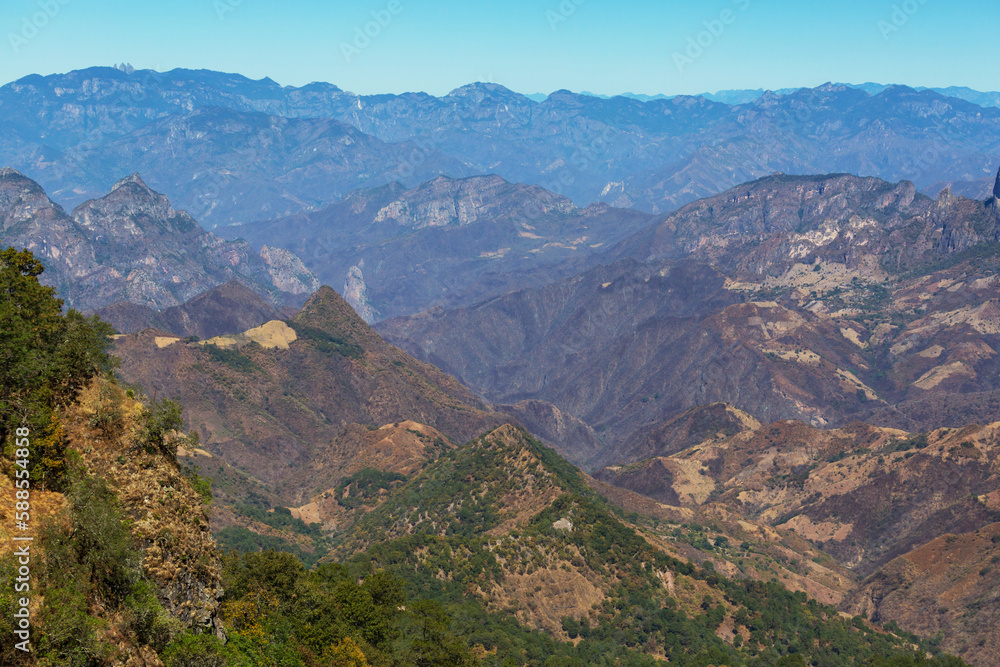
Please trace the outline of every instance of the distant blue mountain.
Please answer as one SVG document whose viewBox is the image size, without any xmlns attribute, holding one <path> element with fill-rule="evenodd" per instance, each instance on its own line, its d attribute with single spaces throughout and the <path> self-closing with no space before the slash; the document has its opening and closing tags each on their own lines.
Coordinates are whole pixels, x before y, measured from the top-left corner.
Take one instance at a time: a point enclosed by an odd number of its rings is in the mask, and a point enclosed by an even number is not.
<svg viewBox="0 0 1000 667">
<path fill-rule="evenodd" d="M 780 91 L 734 90 L 696 96 L 624 95 L 608 98 L 560 90 L 528 97 L 494 83 L 471 83 L 439 97 L 423 93 L 358 95 L 322 81 L 299 87 L 207 70 L 156 71 L 101 67 L 48 76 L 31 75 L 0 88 L 0 166 L 14 167 L 42 185 L 58 202 L 71 207 L 102 194 L 123 175 L 139 171 L 150 185 L 209 227 L 277 218 L 327 206 L 351 190 L 399 182 L 410 188 L 438 176 L 459 177 L 496 174 L 511 182 L 537 185 L 584 205 L 597 201 L 659 213 L 763 175 L 844 172 L 892 180 L 909 179 L 933 195 L 946 186 L 969 196 L 987 195 L 1000 153 L 1000 109 L 987 105 L 995 94 L 956 89 L 940 92 L 879 84 L 835 85 Z"/>
<path fill-rule="evenodd" d="M 787 95 L 806 88 L 785 88 L 769 91 L 762 88 L 755 89 L 733 89 L 721 90 L 714 93 L 704 93 L 697 95 L 711 101 L 734 105 L 748 104 L 759 99 L 768 91 L 778 95 Z M 945 96 L 965 100 L 984 107 L 1000 107 L 1000 92 L 984 92 L 965 87 L 915 87 L 914 90 L 920 91 L 929 90 Z M 836 84 L 865 91 L 871 95 L 878 95 L 891 85 L 868 82 L 861 84 L 852 84 L 846 83 Z M 624 92 L 620 96 L 645 102 L 657 100 L 669 100 L 676 96 L 660 94 L 650 95 Z M 611 99 L 613 96 L 583 91 L 579 94 L 602 99 Z M 546 95 L 538 93 L 527 97 L 536 101 L 544 101 Z"/>
</svg>

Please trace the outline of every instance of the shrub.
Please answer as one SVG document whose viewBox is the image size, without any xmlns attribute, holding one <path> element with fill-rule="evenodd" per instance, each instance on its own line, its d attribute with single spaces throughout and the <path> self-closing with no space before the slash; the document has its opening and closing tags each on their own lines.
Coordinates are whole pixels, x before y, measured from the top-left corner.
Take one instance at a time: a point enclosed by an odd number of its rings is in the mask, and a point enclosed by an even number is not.
<svg viewBox="0 0 1000 667">
<path fill-rule="evenodd" d="M 213 635 L 207 634 L 197 634 L 187 631 L 177 635 L 170 643 L 162 653 L 161 656 L 166 667 L 221 667 L 226 663 L 220 651 L 223 646 L 222 642 Z"/>
<path fill-rule="evenodd" d="M 148 452 L 153 453 L 159 452 L 167 454 L 171 457 L 176 457 L 177 447 L 177 440 L 170 437 L 170 432 L 181 428 L 183 424 L 182 413 L 182 407 L 177 403 L 168 399 L 150 402 L 142 415 L 143 422 L 140 440 Z"/>
</svg>

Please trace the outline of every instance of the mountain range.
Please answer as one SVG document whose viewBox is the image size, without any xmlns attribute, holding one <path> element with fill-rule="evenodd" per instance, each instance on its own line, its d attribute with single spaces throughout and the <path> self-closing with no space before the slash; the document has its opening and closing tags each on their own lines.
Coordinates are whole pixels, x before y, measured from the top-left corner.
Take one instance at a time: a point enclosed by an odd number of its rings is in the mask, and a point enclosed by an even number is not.
<svg viewBox="0 0 1000 667">
<path fill-rule="evenodd" d="M 392 423 L 391 434 L 384 434 L 371 446 L 406 434 L 407 420 L 427 425 L 441 442 L 460 443 L 507 421 L 525 425 L 561 449 L 597 450 L 599 446 L 592 432 L 576 419 L 548 405 L 545 410 L 536 404 L 490 406 L 435 367 L 417 361 L 379 338 L 336 292 L 324 286 L 290 319 L 272 320 L 242 332 L 238 331 L 197 342 L 152 328 L 116 338 L 114 351 L 122 360 L 121 377 L 161 396 L 176 398 L 185 407 L 188 421 L 204 446 L 226 465 L 218 471 L 228 475 L 231 501 L 244 501 L 252 488 L 272 501 L 289 505 L 304 504 L 313 496 L 334 486 L 341 477 L 358 471 L 357 452 L 373 430 Z M 198 315 L 200 302 L 217 303 L 220 299 L 210 292 L 197 298 L 183 310 Z M 234 286 L 224 286 L 215 293 L 233 292 Z M 208 321 L 219 321 L 209 310 Z"/>
<path fill-rule="evenodd" d="M 336 286 L 369 323 L 440 306 L 467 305 L 523 287 L 545 284 L 576 272 L 589 257 L 639 231 L 651 222 L 651 215 L 595 203 L 581 210 L 568 199 L 536 186 L 510 183 L 498 176 L 478 176 L 461 179 L 440 177 L 408 190 L 398 184 L 350 192 L 340 201 L 321 210 L 266 222 L 215 228 L 222 237 L 243 239 L 254 247 L 278 247 L 294 252 L 323 283 Z"/>
<path fill-rule="evenodd" d="M 714 93 L 703 93 L 697 96 L 716 102 L 731 104 L 745 104 L 756 100 L 768 93 L 780 95 L 788 95 L 803 89 L 794 87 L 771 90 L 759 89 L 732 89 L 720 90 Z M 913 87 L 918 91 L 929 90 L 944 96 L 957 98 L 982 106 L 1000 106 L 1000 93 L 993 91 L 984 92 L 965 87 L 952 86 L 948 87 Z M 873 95 L 877 95 L 891 86 L 869 82 L 860 84 L 841 83 L 837 84 L 861 90 Z M 662 94 L 650 95 L 625 92 L 619 96 L 643 101 L 664 100 L 671 99 L 676 96 Z M 583 91 L 580 94 L 603 99 L 610 99 L 617 96 L 604 95 Z M 543 101 L 547 96 L 543 94 L 527 96 L 536 101 Z"/>
<path fill-rule="evenodd" d="M 93 68 L 60 75 L 26 77 L 0 88 L 0 120 L 7 131 L 0 143 L 0 162 L 19 169 L 69 206 L 100 195 L 121 173 L 141 172 L 151 185 L 208 226 L 276 218 L 329 205 L 352 189 L 401 182 L 409 188 L 437 176 L 499 175 L 510 181 L 538 185 L 571 198 L 580 207 L 596 201 L 653 212 L 671 211 L 691 201 L 777 171 L 796 174 L 847 172 L 894 181 L 906 177 L 934 196 L 947 184 L 960 194 L 983 197 L 998 157 L 998 109 L 929 91 L 891 85 L 873 94 L 861 89 L 832 84 L 730 104 L 686 96 L 645 101 L 624 97 L 604 99 L 557 90 L 540 103 L 495 84 L 470 84 L 439 98 L 422 93 L 358 96 L 322 82 L 298 88 L 205 70 L 125 71 L 113 68 Z"/>
<path fill-rule="evenodd" d="M 65 466 L 74 483 L 41 502 L 45 513 L 85 527 L 93 498 L 142 552 L 133 583 L 184 627 L 234 637 L 226 651 L 244 650 L 262 636 L 317 664 L 346 636 L 362 654 L 381 658 L 434 641 L 489 664 L 673 663 L 720 664 L 923 664 L 916 656 L 948 651 L 979 667 L 999 661 L 995 580 L 1000 540 L 997 452 L 1000 399 L 1000 238 L 999 109 L 926 89 L 832 85 L 714 101 L 701 97 L 601 99 L 560 90 L 537 101 L 492 84 L 471 84 L 440 98 L 420 93 L 361 97 L 324 83 L 295 88 L 209 71 L 155 72 L 99 68 L 17 81 L 0 89 L 1 123 L 0 241 L 35 253 L 66 306 L 100 314 L 118 330 L 110 344 L 121 363 L 54 410 L 45 466 Z M 101 572 L 79 544 L 70 609 L 98 618 L 119 604 L 89 582 Z M 124 652 L 155 665 L 168 640 L 126 616 L 112 620 Z M 398 634 L 337 616 L 343 609 L 371 609 L 377 599 Z M 211 530 L 222 547 L 245 555 L 221 558 L 208 537 L 208 514 L 196 498 L 212 503 Z M 109 486 L 83 502 L 80 490 L 95 473 Z"/>
<path fill-rule="evenodd" d="M 835 607 L 928 637 L 944 629 L 943 648 L 982 665 L 996 657 L 988 579 L 1000 512 L 995 496 L 996 424 L 918 434 L 859 423 L 831 431 L 788 420 L 766 423 L 723 403 L 688 410 L 619 452 L 621 464 L 604 467 L 589 477 L 509 423 L 525 413 L 486 405 L 451 378 L 382 341 L 332 289 L 322 287 L 292 319 L 197 343 L 151 330 L 119 337 L 114 344 L 124 379 L 181 401 L 198 444 L 177 450 L 182 461 L 213 480 L 213 526 L 223 545 L 252 550 L 264 545 L 368 568 L 374 563 L 447 600 L 470 600 L 565 642 L 592 628 L 632 628 L 616 641 L 628 649 L 682 655 L 702 645 L 689 635 L 697 627 L 677 626 L 678 644 L 639 623 L 653 609 L 681 605 L 690 618 L 715 630 L 710 644 L 725 652 L 752 638 L 765 647 L 764 636 L 785 625 L 750 623 L 762 582 L 774 583 L 765 595 L 784 604 L 787 621 L 808 598 L 828 606 L 821 619 L 838 618 Z M 975 547 L 948 556 L 963 578 L 962 604 L 926 625 L 918 611 L 929 599 L 946 606 L 955 589 L 954 578 L 939 577 L 910 590 L 926 562 L 959 540 Z M 578 431 L 559 448 L 580 457 Z M 871 642 L 910 642 L 902 629 L 895 638 L 866 635 Z M 630 570 L 637 554 L 656 567 Z M 614 455 L 598 446 L 587 454 Z"/>
</svg>

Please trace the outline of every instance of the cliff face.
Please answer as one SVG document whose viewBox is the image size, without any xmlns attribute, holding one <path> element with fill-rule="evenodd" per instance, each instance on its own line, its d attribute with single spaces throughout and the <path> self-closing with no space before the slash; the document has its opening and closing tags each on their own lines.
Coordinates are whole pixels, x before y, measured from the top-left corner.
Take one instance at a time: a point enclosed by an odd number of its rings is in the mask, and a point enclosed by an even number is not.
<svg viewBox="0 0 1000 667">
<path fill-rule="evenodd" d="M 163 451 L 151 451 L 141 442 L 146 428 L 143 422 L 144 405 L 129 397 L 121 387 L 99 380 L 80 393 L 79 401 L 68 410 L 64 421 L 70 447 L 80 453 L 88 473 L 108 482 L 127 516 L 131 519 L 131 530 L 143 553 L 142 565 L 145 572 L 158 588 L 158 595 L 169 613 L 189 628 L 223 634 L 218 608 L 223 592 L 221 580 L 221 559 L 209 529 L 209 507 L 180 469 L 175 456 Z M 176 434 L 166 434 L 168 439 L 177 438 Z"/>
</svg>

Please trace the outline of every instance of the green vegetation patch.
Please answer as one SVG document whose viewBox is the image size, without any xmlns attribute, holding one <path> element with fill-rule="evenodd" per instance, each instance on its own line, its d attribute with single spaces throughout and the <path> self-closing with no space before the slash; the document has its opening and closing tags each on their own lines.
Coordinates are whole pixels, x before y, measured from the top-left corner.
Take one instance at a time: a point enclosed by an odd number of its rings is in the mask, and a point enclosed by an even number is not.
<svg viewBox="0 0 1000 667">
<path fill-rule="evenodd" d="M 355 344 L 333 335 L 319 328 L 288 320 L 288 325 L 294 330 L 299 338 L 308 341 L 319 350 L 327 354 L 337 354 L 348 358 L 359 359 L 363 354 L 363 348 L 359 345 Z"/>
<path fill-rule="evenodd" d="M 371 468 L 365 468 L 342 479 L 335 487 L 336 498 L 341 505 L 349 509 L 353 509 L 362 505 L 374 505 L 377 501 L 381 491 L 393 489 L 406 480 L 406 476 L 395 472 L 384 472 Z M 344 497 L 345 491 L 350 494 Z"/>
<path fill-rule="evenodd" d="M 241 373 L 250 374 L 261 370 L 260 366 L 254 362 L 251 357 L 235 347 L 231 349 L 221 347 L 211 344 L 207 344 L 201 347 L 211 361 L 225 366 Z"/>
<path fill-rule="evenodd" d="M 271 535 L 262 535 L 241 526 L 227 526 L 213 534 L 220 549 L 224 551 L 233 551 L 240 554 L 250 554 L 268 550 L 278 551 L 293 555 L 308 566 L 314 566 L 319 560 L 321 554 L 315 551 L 308 552 L 285 538 Z"/>
</svg>

